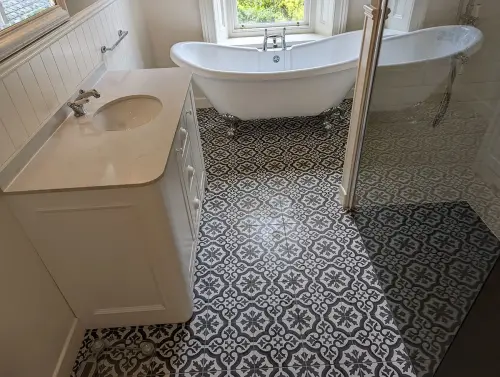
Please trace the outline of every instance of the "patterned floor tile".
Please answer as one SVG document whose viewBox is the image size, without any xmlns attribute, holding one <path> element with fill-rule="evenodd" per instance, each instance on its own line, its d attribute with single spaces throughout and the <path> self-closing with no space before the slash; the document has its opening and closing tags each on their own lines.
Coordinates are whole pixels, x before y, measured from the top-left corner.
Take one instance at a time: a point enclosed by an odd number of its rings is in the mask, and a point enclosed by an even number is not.
<svg viewBox="0 0 500 377">
<path fill-rule="evenodd" d="M 244 332 L 238 324 L 230 322 L 223 321 L 217 333 L 214 333 L 207 337 L 206 346 L 206 357 L 216 370 L 228 370 L 242 369 L 249 361 L 251 357 L 252 345 L 252 341 L 251 334 Z"/>
<path fill-rule="evenodd" d="M 407 376 L 402 372 L 395 372 L 395 365 L 382 362 L 407 359 L 393 356 L 404 350 L 399 333 L 391 326 L 392 316 L 352 216 L 344 212 L 337 202 L 348 122 L 342 119 L 330 133 L 323 130 L 320 118 L 315 117 L 243 122 L 234 138 L 227 137 L 223 123 L 214 110 L 200 110 L 199 116 L 207 173 L 207 187 L 203 208 L 195 266 L 194 302 L 195 308 L 193 318 L 185 324 L 97 330 L 88 333 L 75 366 L 74 374 L 83 360 L 90 358 L 89 350 L 93 340 L 100 338 L 133 346 L 148 338 L 156 344 L 156 353 L 145 361 L 123 350 L 124 356 L 118 353 L 102 366 L 103 375 L 111 377 L 128 372 L 132 375 L 195 377 L 224 376 L 286 377 L 305 376 L 346 377 L 350 375 L 349 362 L 354 373 L 365 370 L 372 374 L 387 370 L 387 376 Z M 366 369 L 356 365 L 375 364 Z M 457 264 L 456 273 L 464 270 Z"/>
<path fill-rule="evenodd" d="M 432 376 L 459 329 L 500 253 L 500 243 L 466 202 L 454 202 L 413 205 L 364 206 L 355 216 L 356 222 L 381 283 L 395 320 L 418 376 Z M 391 337 L 384 337 L 385 342 Z"/>
<path fill-rule="evenodd" d="M 411 377 L 416 377 L 410 362 L 397 362 L 395 363 L 352 363 L 336 366 L 333 368 L 339 372 L 338 376 L 360 377 Z M 334 376 L 337 376 L 335 373 Z"/>
</svg>

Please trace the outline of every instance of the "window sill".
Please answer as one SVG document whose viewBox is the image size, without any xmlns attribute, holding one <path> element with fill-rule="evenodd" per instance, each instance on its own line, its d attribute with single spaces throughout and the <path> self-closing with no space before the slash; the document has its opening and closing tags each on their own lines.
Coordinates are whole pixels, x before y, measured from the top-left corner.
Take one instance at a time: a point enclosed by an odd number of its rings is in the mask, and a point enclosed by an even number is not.
<svg viewBox="0 0 500 377">
<path fill-rule="evenodd" d="M 229 46 L 250 47 L 262 47 L 263 41 L 263 36 L 255 36 L 253 37 L 243 37 L 229 38 L 218 42 L 218 44 L 223 45 Z M 304 43 L 323 39 L 328 37 L 322 35 L 316 34 L 291 34 L 287 36 L 287 46 L 289 46 Z"/>
</svg>

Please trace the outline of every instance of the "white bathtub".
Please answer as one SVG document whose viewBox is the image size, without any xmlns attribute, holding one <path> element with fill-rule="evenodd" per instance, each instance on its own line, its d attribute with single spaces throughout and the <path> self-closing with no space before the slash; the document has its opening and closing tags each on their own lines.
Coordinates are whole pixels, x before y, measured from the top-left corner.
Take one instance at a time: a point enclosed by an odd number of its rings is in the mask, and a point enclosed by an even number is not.
<svg viewBox="0 0 500 377">
<path fill-rule="evenodd" d="M 451 68 L 451 58 L 461 53 L 469 57 L 478 51 L 482 45 L 483 35 L 481 31 L 473 27 L 452 25 L 425 29 L 401 35 L 386 37 L 382 43 L 382 45 L 370 108 L 370 111 L 399 111 L 424 101 L 434 94 L 439 95 L 443 93 L 446 88 Z"/>
<path fill-rule="evenodd" d="M 254 48 L 231 47 L 199 42 L 184 42 L 174 45 L 171 50 L 171 58 L 177 65 L 190 68 L 193 72 L 195 82 L 220 114 L 230 114 L 242 120 L 317 115 L 330 108 L 338 105 L 354 86 L 362 36 L 362 30 L 339 35 L 321 40 L 294 46 L 285 51 L 273 50 L 264 52 Z M 394 67 L 424 61 L 444 59 L 462 51 L 470 50 L 482 40 L 482 33 L 473 27 L 452 26 L 428 29 L 396 36 L 388 36 L 384 42 L 380 60 L 381 65 Z"/>
</svg>

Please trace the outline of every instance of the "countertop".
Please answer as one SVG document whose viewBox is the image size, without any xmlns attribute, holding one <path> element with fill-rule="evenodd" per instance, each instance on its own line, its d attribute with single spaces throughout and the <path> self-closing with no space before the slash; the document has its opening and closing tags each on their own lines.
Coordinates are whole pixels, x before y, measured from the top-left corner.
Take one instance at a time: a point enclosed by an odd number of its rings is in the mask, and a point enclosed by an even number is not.
<svg viewBox="0 0 500 377">
<path fill-rule="evenodd" d="M 39 151 L 4 190 L 5 193 L 12 193 L 63 190 L 88 189 L 144 185 L 155 181 L 163 175 L 165 169 L 191 80 L 191 72 L 183 68 L 172 68 L 106 72 L 96 86 L 101 95 L 99 99 L 91 98 L 91 102 L 85 106 L 88 114 L 82 118 L 69 117 L 46 142 Z M 164 106 L 156 119 L 145 125 L 127 131 L 98 131 L 92 124 L 93 114 L 106 103 L 118 98 L 132 95 L 146 95 L 158 97 Z"/>
</svg>

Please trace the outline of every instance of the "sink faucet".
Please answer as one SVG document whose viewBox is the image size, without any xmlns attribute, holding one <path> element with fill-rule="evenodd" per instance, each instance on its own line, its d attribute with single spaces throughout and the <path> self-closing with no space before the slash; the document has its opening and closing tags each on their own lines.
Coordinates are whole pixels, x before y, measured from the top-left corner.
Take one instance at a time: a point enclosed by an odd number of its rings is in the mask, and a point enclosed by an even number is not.
<svg viewBox="0 0 500 377">
<path fill-rule="evenodd" d="M 73 102 L 68 102 L 67 105 L 73 110 L 75 117 L 80 117 L 85 115 L 85 110 L 84 105 L 90 102 L 89 97 L 100 98 L 100 93 L 95 89 L 93 89 L 88 91 L 82 90 L 79 91 L 79 94 Z"/>
<path fill-rule="evenodd" d="M 281 38 L 281 44 L 282 50 L 286 50 L 287 46 L 286 45 L 286 28 L 283 28 L 282 34 L 281 35 L 277 34 L 268 35 L 268 30 L 266 27 L 265 31 L 263 44 L 262 51 L 267 51 L 268 47 L 268 39 L 272 37 L 273 43 L 273 47 L 274 49 L 278 48 L 277 38 Z"/>
</svg>

